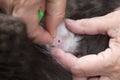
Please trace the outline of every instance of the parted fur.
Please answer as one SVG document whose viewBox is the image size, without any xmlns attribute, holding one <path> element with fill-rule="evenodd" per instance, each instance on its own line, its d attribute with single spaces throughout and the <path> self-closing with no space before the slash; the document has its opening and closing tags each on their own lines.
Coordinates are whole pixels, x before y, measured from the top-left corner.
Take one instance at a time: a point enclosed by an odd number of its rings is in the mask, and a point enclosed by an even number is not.
<svg viewBox="0 0 120 80">
<path fill-rule="evenodd" d="M 47 49 L 45 45 L 38 45 L 32 42 L 32 40 L 27 37 L 26 28 L 24 27 L 26 27 L 25 23 L 18 19 L 7 15 L 4 10 L 4 6 L 3 4 L 0 8 L 1 13 L 0 16 L 0 80 L 72 80 L 72 78 L 71 73 L 66 70 L 59 64 L 57 62 L 50 54 L 51 53 L 49 49 Z M 87 18 L 98 16 L 101 16 L 113 11 L 119 7 L 120 5 L 120 0 L 68 0 L 67 5 L 66 14 L 66 18 L 78 19 Z M 79 49 L 78 55 L 84 54 L 84 55 L 93 53 L 97 53 L 103 50 L 108 47 L 109 36 L 97 35 L 92 36 L 84 35 L 84 37 L 80 44 L 81 45 L 77 48 Z"/>
</svg>

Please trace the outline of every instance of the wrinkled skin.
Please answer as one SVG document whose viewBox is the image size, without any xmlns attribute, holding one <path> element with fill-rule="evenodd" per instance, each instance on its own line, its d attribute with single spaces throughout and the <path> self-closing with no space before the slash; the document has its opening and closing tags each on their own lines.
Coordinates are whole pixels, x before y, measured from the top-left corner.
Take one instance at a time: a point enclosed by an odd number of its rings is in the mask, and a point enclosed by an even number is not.
<svg viewBox="0 0 120 80">
<path fill-rule="evenodd" d="M 56 58 L 66 69 L 70 70 L 73 74 L 73 80 L 119 80 L 120 78 L 120 48 L 119 50 L 120 46 L 120 27 L 119 22 L 120 24 L 120 17 L 119 19 L 120 14 L 120 10 L 118 10 L 110 13 L 104 16 L 92 18 L 91 19 L 75 20 L 77 21 L 71 20 L 67 20 L 66 23 L 68 28 L 73 32 L 80 34 L 87 34 L 91 35 L 96 34 L 106 34 L 110 36 L 109 46 L 106 50 L 101 52 L 96 55 L 90 55 L 79 58 L 76 57 L 70 54 L 66 53 L 63 51 L 57 48 L 53 48 L 53 54 Z M 100 77 L 99 77 L 87 78 L 89 77 L 96 76 L 100 75 Z M 90 26 L 91 26 L 91 28 L 87 28 Z M 89 67 L 88 65 L 89 63 Z M 67 57 L 64 57 L 65 56 Z"/>
</svg>

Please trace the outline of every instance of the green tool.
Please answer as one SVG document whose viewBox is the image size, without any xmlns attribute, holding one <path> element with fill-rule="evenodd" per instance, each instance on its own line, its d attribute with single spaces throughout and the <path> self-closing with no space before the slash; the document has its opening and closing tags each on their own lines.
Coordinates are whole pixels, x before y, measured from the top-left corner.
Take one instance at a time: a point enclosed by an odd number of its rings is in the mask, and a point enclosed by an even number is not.
<svg viewBox="0 0 120 80">
<path fill-rule="evenodd" d="M 41 10 L 39 10 L 38 13 L 38 18 L 41 20 L 43 17 L 44 16 L 44 12 Z"/>
</svg>

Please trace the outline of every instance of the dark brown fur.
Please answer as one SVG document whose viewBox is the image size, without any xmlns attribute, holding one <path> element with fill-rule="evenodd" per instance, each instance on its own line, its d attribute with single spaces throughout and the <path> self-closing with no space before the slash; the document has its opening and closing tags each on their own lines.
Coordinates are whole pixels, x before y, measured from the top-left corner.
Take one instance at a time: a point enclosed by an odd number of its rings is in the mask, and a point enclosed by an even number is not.
<svg viewBox="0 0 120 80">
<path fill-rule="evenodd" d="M 45 45 L 38 45 L 32 42 L 27 36 L 26 30 L 25 27 L 26 25 L 21 21 L 15 18 L 5 15 L 0 14 L 0 80 L 71 80 L 71 77 L 69 72 L 67 71 L 60 65 L 54 60 L 50 54 L 50 52 L 46 47 Z"/>
</svg>

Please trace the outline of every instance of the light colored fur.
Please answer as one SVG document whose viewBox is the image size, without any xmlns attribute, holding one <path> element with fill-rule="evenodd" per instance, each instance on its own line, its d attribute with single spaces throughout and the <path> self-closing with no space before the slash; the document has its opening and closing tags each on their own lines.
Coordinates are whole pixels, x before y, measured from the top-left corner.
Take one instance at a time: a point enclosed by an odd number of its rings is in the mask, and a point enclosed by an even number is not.
<svg viewBox="0 0 120 80">
<path fill-rule="evenodd" d="M 62 49 L 67 52 L 74 53 L 75 53 L 77 48 L 79 45 L 78 41 L 79 41 L 83 38 L 79 36 L 80 37 L 77 36 L 73 33 L 68 30 L 65 26 L 65 25 L 64 21 L 62 21 L 57 30 L 57 34 L 56 39 L 55 37 L 53 44 L 51 45 Z"/>
</svg>

